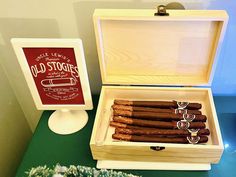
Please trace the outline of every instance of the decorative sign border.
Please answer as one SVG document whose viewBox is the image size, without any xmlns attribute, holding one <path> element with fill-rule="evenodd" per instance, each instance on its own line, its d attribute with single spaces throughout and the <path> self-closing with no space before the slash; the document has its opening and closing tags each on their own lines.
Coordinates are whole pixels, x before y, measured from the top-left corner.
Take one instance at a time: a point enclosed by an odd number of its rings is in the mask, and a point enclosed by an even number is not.
<svg viewBox="0 0 236 177">
<path fill-rule="evenodd" d="M 37 109 L 42 110 L 55 110 L 60 109 L 83 110 L 90 110 L 93 108 L 91 94 L 87 72 L 82 42 L 80 39 L 45 39 L 23 38 L 13 38 L 11 41 L 20 65 L 26 80 Z"/>
</svg>

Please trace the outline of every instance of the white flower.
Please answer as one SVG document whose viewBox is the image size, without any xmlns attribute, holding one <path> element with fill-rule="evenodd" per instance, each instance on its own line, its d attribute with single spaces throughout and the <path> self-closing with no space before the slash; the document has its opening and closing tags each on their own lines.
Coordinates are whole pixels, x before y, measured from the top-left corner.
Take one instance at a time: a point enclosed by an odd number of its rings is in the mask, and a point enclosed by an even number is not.
<svg viewBox="0 0 236 177">
<path fill-rule="evenodd" d="M 55 168 L 54 169 L 55 172 L 58 173 L 65 173 L 67 171 L 67 167 L 65 166 L 61 166 L 57 164 Z"/>
<path fill-rule="evenodd" d="M 59 174 L 55 174 L 51 177 L 63 177 L 63 175 Z"/>
<path fill-rule="evenodd" d="M 67 171 L 69 169 L 65 166 L 62 166 L 61 169 L 63 173 Z"/>
</svg>

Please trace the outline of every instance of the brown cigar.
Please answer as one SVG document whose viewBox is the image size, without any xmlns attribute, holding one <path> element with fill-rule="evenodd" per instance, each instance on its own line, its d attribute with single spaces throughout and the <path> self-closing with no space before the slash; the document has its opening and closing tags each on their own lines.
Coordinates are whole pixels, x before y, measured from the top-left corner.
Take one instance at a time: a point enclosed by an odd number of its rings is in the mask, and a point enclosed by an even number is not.
<svg viewBox="0 0 236 177">
<path fill-rule="evenodd" d="M 130 125 L 118 122 L 110 121 L 110 126 L 117 128 L 124 128 L 139 129 L 154 129 L 155 131 L 156 128 L 145 127 L 139 126 Z"/>
<path fill-rule="evenodd" d="M 186 137 L 172 138 L 155 137 L 151 136 L 138 136 L 134 135 L 118 134 L 116 133 L 112 135 L 112 138 L 115 139 L 127 141 L 142 142 L 151 142 L 168 143 L 179 143 L 188 144 L 189 142 Z M 199 141 L 197 142 L 200 143 L 206 143 L 208 141 L 208 137 L 204 136 L 201 136 Z"/>
<path fill-rule="evenodd" d="M 138 126 L 134 126 L 125 124 L 112 121 L 110 122 L 110 126 L 115 127 L 115 133 L 117 130 L 117 128 L 122 128 L 135 129 L 148 130 L 146 131 L 152 130 L 156 130 L 157 128 L 144 127 Z M 182 135 L 153 135 L 149 134 L 149 136 L 168 137 L 178 137 Z M 187 135 L 183 135 L 184 137 Z M 165 130 L 167 130 L 166 128 Z"/>
<path fill-rule="evenodd" d="M 163 129 L 143 128 L 116 128 L 115 131 L 115 133 L 125 134 L 136 135 L 176 135 L 191 136 L 191 134 L 188 130 L 170 129 Z M 210 134 L 210 131 L 207 129 L 201 129 L 197 132 L 197 136 L 208 135 Z"/>
<path fill-rule="evenodd" d="M 196 121 L 206 122 L 206 118 L 207 119 L 205 115 L 200 115 L 178 114 L 163 113 L 145 112 L 140 112 L 132 111 L 134 112 L 128 111 L 118 110 L 114 110 L 113 112 L 114 116 L 122 116 L 133 117 L 143 119 L 151 119 L 156 120 L 169 121 L 174 120 L 178 121 L 179 120 L 183 120 L 185 115 L 187 120 L 187 116 L 189 116 L 189 117 L 194 119 L 192 120 L 198 122 Z M 195 118 L 192 117 L 194 116 Z"/>
<path fill-rule="evenodd" d="M 177 122 L 175 121 L 170 122 L 158 121 L 148 120 L 136 119 L 130 118 L 119 116 L 114 116 L 113 119 L 113 121 L 126 124 L 140 126 L 149 127 L 153 127 L 167 129 L 177 129 Z M 191 122 L 190 121 L 189 126 L 190 124 L 189 129 L 203 129 L 205 128 L 205 124 L 202 122 Z"/>
<path fill-rule="evenodd" d="M 119 105 L 113 104 L 115 105 L 112 105 L 113 110 L 121 110 L 128 111 L 145 112 L 150 112 L 163 113 L 167 113 L 176 114 L 176 112 L 179 113 L 192 114 L 196 115 L 200 115 L 202 114 L 201 111 L 197 110 L 189 110 L 185 109 L 185 110 L 167 109 L 159 108 L 143 107 L 133 106 Z"/>
<path fill-rule="evenodd" d="M 114 104 L 122 105 L 135 106 L 151 107 L 164 108 L 178 108 L 178 106 L 177 101 L 138 101 L 122 100 L 114 100 Z M 189 103 L 186 107 L 186 109 L 196 110 L 201 109 L 202 105 L 198 103 Z"/>
</svg>

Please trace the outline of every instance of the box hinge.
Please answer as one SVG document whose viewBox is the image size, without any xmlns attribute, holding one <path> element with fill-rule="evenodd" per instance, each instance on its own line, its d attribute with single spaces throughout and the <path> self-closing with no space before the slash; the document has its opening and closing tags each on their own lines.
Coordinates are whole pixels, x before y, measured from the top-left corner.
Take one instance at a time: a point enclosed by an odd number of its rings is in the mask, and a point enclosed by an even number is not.
<svg viewBox="0 0 236 177">
<path fill-rule="evenodd" d="M 159 5 L 157 8 L 157 12 L 153 14 L 155 15 L 153 16 L 169 16 L 169 13 L 166 12 L 166 6 L 164 5 Z"/>
<path fill-rule="evenodd" d="M 173 9 L 184 10 L 185 8 L 181 3 L 177 2 L 171 2 L 173 3 L 169 3 L 165 6 L 166 5 L 159 5 L 157 8 L 157 12 L 153 14 L 155 15 L 153 16 L 169 16 L 169 13 L 166 12 L 166 9 Z"/>
</svg>

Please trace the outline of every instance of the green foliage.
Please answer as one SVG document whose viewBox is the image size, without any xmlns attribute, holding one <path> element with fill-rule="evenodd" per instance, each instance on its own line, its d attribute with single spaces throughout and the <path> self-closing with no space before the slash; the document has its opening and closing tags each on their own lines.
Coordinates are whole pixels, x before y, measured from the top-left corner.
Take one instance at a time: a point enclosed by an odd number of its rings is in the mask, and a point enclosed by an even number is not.
<svg viewBox="0 0 236 177">
<path fill-rule="evenodd" d="M 25 173 L 28 174 L 29 177 L 48 177 L 52 176 L 53 172 L 53 170 L 49 169 L 49 168 L 45 166 L 47 165 L 43 166 L 39 166 L 35 168 L 33 167 L 34 168 L 30 168 L 32 169 L 28 172 Z"/>
<path fill-rule="evenodd" d="M 61 165 L 57 164 L 54 169 L 51 169 L 46 166 L 40 166 L 31 168 L 30 170 L 25 173 L 29 176 L 27 177 L 139 177 L 134 175 L 125 173 L 120 171 L 116 171 L 103 169 L 99 170 L 98 169 L 84 166 L 77 165 L 79 166 L 70 165 L 69 167 L 63 166 L 59 166 Z"/>
</svg>

